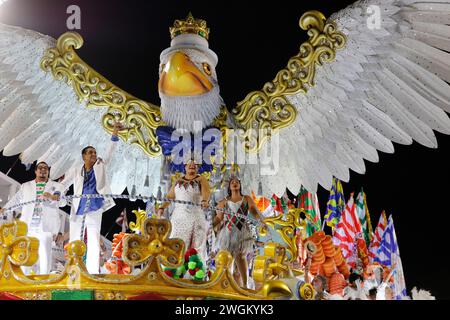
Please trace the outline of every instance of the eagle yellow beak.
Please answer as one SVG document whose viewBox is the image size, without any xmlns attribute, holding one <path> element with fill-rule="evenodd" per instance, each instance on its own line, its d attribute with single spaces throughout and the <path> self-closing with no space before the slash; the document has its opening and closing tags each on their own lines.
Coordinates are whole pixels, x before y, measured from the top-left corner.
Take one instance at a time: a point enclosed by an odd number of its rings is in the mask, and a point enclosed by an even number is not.
<svg viewBox="0 0 450 320">
<path fill-rule="evenodd" d="M 179 52 L 175 52 L 170 58 L 168 62 L 164 67 L 160 76 L 159 85 L 159 91 L 168 96 L 192 96 L 205 94 L 213 88 L 213 84 L 209 80 L 193 63 L 186 54 Z"/>
</svg>

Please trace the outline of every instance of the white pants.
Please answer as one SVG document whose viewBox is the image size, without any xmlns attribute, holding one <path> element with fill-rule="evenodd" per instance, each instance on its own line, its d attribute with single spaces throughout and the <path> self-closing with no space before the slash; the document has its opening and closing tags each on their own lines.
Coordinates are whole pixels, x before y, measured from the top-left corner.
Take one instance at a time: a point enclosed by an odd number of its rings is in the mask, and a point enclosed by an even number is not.
<svg viewBox="0 0 450 320">
<path fill-rule="evenodd" d="M 98 210 L 93 212 L 86 213 L 85 223 L 85 227 L 87 230 L 87 253 L 86 266 L 89 273 L 94 274 L 99 274 L 100 270 L 100 234 L 103 209 Z M 70 224 L 70 242 L 77 240 L 85 240 L 80 238 L 81 236 L 82 221 L 83 217 L 82 215 L 77 215 L 74 220 L 71 217 Z"/>
<path fill-rule="evenodd" d="M 23 267 L 23 270 L 26 275 L 30 275 L 33 270 L 35 274 L 49 274 L 51 270 L 52 266 L 52 247 L 53 237 L 52 233 L 48 232 L 36 232 L 30 231 L 28 236 L 37 238 L 39 241 L 39 247 L 38 251 L 39 257 L 37 262 L 33 266 L 29 267 Z"/>
</svg>

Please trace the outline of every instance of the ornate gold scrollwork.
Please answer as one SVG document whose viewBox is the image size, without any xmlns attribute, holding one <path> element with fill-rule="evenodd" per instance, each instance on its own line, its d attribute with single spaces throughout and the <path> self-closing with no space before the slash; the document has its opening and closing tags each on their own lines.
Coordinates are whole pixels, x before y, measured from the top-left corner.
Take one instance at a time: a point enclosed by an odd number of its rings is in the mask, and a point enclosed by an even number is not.
<svg viewBox="0 0 450 320">
<path fill-rule="evenodd" d="M 286 260 L 286 248 L 277 243 L 270 242 L 265 245 L 264 250 L 264 254 L 255 258 L 254 262 L 253 273 L 253 277 L 255 281 L 263 283 L 269 280 L 271 280 L 285 277 L 289 272 L 289 267 Z"/>
<path fill-rule="evenodd" d="M 56 48 L 48 49 L 41 61 L 41 68 L 47 72 L 51 72 L 56 80 L 63 81 L 72 86 L 80 101 L 87 101 L 87 107 L 108 107 L 108 112 L 103 116 L 102 125 L 107 132 L 112 133 L 114 120 L 124 123 L 125 129 L 120 131 L 119 136 L 133 145 L 139 146 L 147 155 L 154 157 L 161 155 L 161 148 L 158 143 L 155 131 L 157 127 L 163 125 L 159 107 L 138 99 L 114 85 L 82 60 L 74 51 L 83 45 L 83 39 L 78 33 L 68 32 L 59 37 Z"/>
<path fill-rule="evenodd" d="M 185 244 L 181 239 L 168 239 L 171 231 L 171 225 L 169 221 L 164 219 L 146 219 L 141 227 L 141 235 L 129 235 L 124 239 L 122 256 L 125 263 L 129 265 L 134 266 L 146 263 L 152 256 L 156 257 L 162 263 L 171 267 L 178 267 L 183 261 L 183 256 Z"/>
<path fill-rule="evenodd" d="M 133 232 L 140 231 L 144 221 L 145 221 L 146 217 L 146 211 L 142 210 L 133 210 L 132 213 L 134 213 L 136 216 L 136 222 L 130 222 L 129 227 Z"/>
<path fill-rule="evenodd" d="M 298 208 L 293 208 L 285 215 L 280 215 L 273 217 L 264 219 L 265 223 L 279 233 L 282 239 L 287 245 L 286 251 L 289 253 L 289 257 L 287 258 L 289 262 L 294 262 L 298 254 L 297 239 L 296 228 L 302 229 L 306 228 L 306 222 L 301 219 L 300 214 L 305 210 Z M 263 230 L 259 230 L 260 235 L 264 237 L 267 235 L 267 230 L 261 229 Z"/>
<path fill-rule="evenodd" d="M 346 37 L 342 32 L 338 31 L 335 22 L 327 22 L 324 15 L 317 11 L 308 11 L 300 19 L 300 27 L 308 32 L 309 40 L 301 44 L 299 53 L 290 59 L 286 68 L 280 71 L 273 81 L 266 83 L 261 91 L 254 91 L 248 94 L 246 98 L 238 104 L 233 111 L 236 121 L 245 129 L 253 129 L 252 137 L 249 137 L 245 149 L 250 152 L 258 151 L 267 139 L 257 136 L 260 129 L 268 129 L 277 130 L 291 125 L 296 118 L 297 110 L 288 100 L 287 96 L 301 93 L 306 94 L 309 88 L 315 84 L 316 66 L 320 66 L 326 62 L 332 62 L 335 58 L 337 50 L 343 48 L 347 42 Z"/>
<path fill-rule="evenodd" d="M 8 280 L 11 275 L 11 270 L 22 275 L 21 272 L 20 266 L 32 266 L 38 259 L 39 239 L 32 237 L 27 237 L 27 224 L 17 220 L 11 223 L 4 224 L 0 226 L 0 279 L 3 277 Z"/>
<path fill-rule="evenodd" d="M 54 291 L 63 290 L 94 290 L 94 299 L 111 299 L 120 300 L 146 293 L 158 293 L 170 297 L 192 297 L 196 299 L 204 297 L 216 297 L 222 299 L 267 299 L 262 293 L 240 288 L 234 279 L 230 269 L 234 259 L 228 251 L 221 251 L 215 256 L 216 268 L 209 281 L 196 282 L 186 279 L 174 279 L 164 274 L 161 264 L 181 263 L 184 244 L 180 239 L 167 239 L 170 232 L 170 222 L 166 220 L 147 219 L 141 226 L 142 236 L 130 235 L 126 237 L 123 254 L 124 258 L 132 259 L 134 265 L 143 263 L 145 265 L 139 273 L 132 275 L 103 274 L 101 275 L 89 274 L 83 261 L 83 256 L 86 251 L 86 245 L 81 241 L 73 241 L 66 246 L 67 254 L 66 266 L 60 274 L 25 276 L 21 271 L 21 266 L 34 264 L 37 259 L 38 240 L 34 238 L 26 237 L 26 224 L 20 221 L 0 226 L 0 255 L 2 266 L 0 276 L 0 293 L 9 293 L 24 299 L 51 299 Z M 137 239 L 141 241 L 135 246 L 129 242 Z M 141 259 L 135 259 L 134 253 L 138 253 Z M 173 244 L 181 245 L 174 251 Z"/>
</svg>

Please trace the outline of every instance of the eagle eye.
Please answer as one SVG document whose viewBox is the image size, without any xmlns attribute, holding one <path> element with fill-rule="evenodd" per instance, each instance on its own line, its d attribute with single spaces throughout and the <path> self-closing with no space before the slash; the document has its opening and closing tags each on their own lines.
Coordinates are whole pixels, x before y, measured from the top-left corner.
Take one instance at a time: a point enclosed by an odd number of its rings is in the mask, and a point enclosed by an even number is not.
<svg viewBox="0 0 450 320">
<path fill-rule="evenodd" d="M 202 64 L 204 72 L 209 76 L 211 76 L 212 72 L 210 65 L 207 63 L 205 62 Z"/>
</svg>

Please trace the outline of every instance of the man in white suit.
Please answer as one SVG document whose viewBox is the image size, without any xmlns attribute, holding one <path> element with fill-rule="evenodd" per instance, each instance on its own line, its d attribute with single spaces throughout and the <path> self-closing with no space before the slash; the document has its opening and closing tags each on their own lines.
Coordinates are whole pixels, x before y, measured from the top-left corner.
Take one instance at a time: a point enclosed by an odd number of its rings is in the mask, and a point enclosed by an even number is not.
<svg viewBox="0 0 450 320">
<path fill-rule="evenodd" d="M 78 199 L 73 199 L 70 217 L 70 242 L 77 240 L 82 240 L 84 233 L 83 226 L 87 231 L 87 253 L 86 266 L 89 273 L 94 274 L 99 274 L 100 244 L 100 235 L 102 216 L 103 212 L 107 211 L 115 205 L 114 201 L 109 198 Z M 111 194 L 106 172 L 106 167 L 111 159 L 118 140 L 118 132 L 123 126 L 119 123 L 115 123 L 111 141 L 104 158 L 97 158 L 96 149 L 91 146 L 85 147 L 82 151 L 82 156 L 84 165 L 75 166 L 68 171 L 62 183 L 65 191 L 73 184 L 75 195 L 98 194 Z"/>
<path fill-rule="evenodd" d="M 28 235 L 39 239 L 39 261 L 34 267 L 39 267 L 39 271 L 37 268 L 24 268 L 25 272 L 28 273 L 34 269 L 37 274 L 50 274 L 52 263 L 52 243 L 54 239 L 56 242 L 62 241 L 64 226 L 59 213 L 59 206 L 66 206 L 64 201 L 59 202 L 59 196 L 63 190 L 63 185 L 49 179 L 49 166 L 43 161 L 37 163 L 35 171 L 36 179 L 22 184 L 18 191 L 8 202 L 5 206 L 6 208 L 14 206 L 18 204 L 35 200 L 42 200 L 47 199 L 52 201 L 34 203 L 25 205 L 17 210 L 21 209 L 21 213 L 20 220 L 24 221 L 28 226 Z"/>
</svg>

